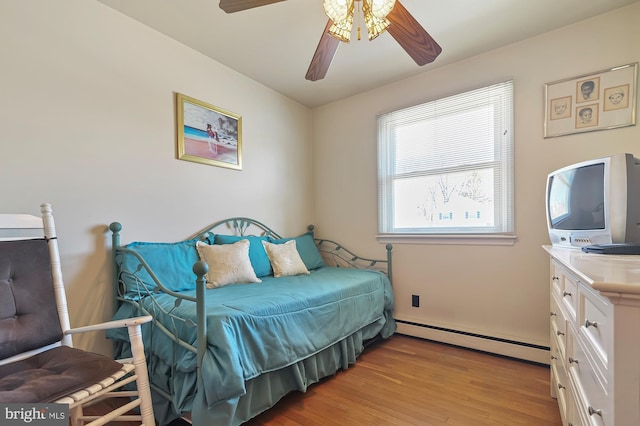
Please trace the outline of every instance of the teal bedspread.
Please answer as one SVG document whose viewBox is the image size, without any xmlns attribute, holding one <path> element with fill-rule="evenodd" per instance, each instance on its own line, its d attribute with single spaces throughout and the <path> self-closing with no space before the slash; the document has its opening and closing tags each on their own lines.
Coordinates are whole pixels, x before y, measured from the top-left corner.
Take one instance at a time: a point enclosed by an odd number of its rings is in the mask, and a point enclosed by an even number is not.
<svg viewBox="0 0 640 426">
<path fill-rule="evenodd" d="M 263 375 L 270 375 L 314 356 L 357 334 L 356 345 L 362 346 L 361 339 L 379 335 L 384 338 L 393 334 L 396 326 L 391 314 L 394 302 L 392 288 L 386 275 L 376 271 L 346 268 L 322 267 L 306 275 L 291 277 L 263 277 L 262 283 L 232 285 L 205 291 L 208 334 L 208 348 L 203 360 L 201 394 L 194 398 L 196 354 L 174 343 L 154 326 L 143 330 L 145 346 L 153 355 L 150 361 L 150 381 L 161 387 L 168 387 L 173 397 L 173 406 L 176 411 L 208 410 L 214 412 L 218 404 L 223 405 L 236 401 L 247 393 L 247 383 Z M 172 315 L 196 322 L 195 304 L 186 301 L 175 307 L 175 298 L 165 294 L 154 294 L 155 299 L 170 315 L 163 313 L 146 297 L 138 301 L 170 330 L 175 330 L 182 340 L 195 345 L 197 329 L 174 319 Z M 115 318 L 132 316 L 136 308 L 131 304 L 123 304 L 116 314 Z M 167 383 L 167 367 L 175 371 L 173 383 Z M 125 341 L 126 337 L 111 333 L 110 338 Z M 363 349 L 357 346 L 353 351 L 356 357 Z M 193 415 L 202 418 L 207 418 L 206 412 Z M 195 296 L 195 291 L 187 291 L 183 293 Z"/>
</svg>

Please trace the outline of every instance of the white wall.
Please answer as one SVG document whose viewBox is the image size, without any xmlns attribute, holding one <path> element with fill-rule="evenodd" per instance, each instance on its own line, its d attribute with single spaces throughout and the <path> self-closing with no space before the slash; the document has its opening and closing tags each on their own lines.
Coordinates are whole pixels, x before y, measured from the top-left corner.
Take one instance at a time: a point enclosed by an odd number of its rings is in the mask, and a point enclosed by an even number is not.
<svg viewBox="0 0 640 426">
<path fill-rule="evenodd" d="M 384 246 L 377 244 L 376 114 L 424 102 L 513 78 L 515 94 L 516 245 L 507 247 L 394 244 L 394 285 L 396 297 L 396 318 L 417 323 L 444 327 L 545 346 L 549 345 L 548 316 L 548 259 L 540 246 L 549 243 L 544 214 L 544 188 L 546 176 L 552 170 L 577 161 L 618 152 L 630 152 L 640 156 L 640 130 L 639 126 L 547 139 L 543 138 L 544 84 L 640 60 L 640 3 L 448 66 L 428 71 L 418 76 L 316 109 L 313 114 L 315 189 L 315 221 L 321 236 L 339 235 L 356 250 L 373 257 L 384 257 Z M 411 307 L 411 294 L 421 295 L 421 307 Z"/>
<path fill-rule="evenodd" d="M 118 220 L 123 224 L 123 243 L 134 240 L 173 241 L 184 239 L 212 222 L 231 216 L 251 216 L 268 224 L 287 236 L 303 232 L 312 219 L 311 132 L 311 110 L 92 0 L 42 0 L 0 1 L 0 180 L 0 211 L 38 214 L 41 202 L 52 202 L 59 232 L 59 243 L 73 326 L 109 319 L 112 311 L 108 223 Z M 179 92 L 243 116 L 243 172 L 176 160 L 174 92 Z M 76 340 L 76 345 L 110 353 L 109 344 L 100 336 Z"/>
</svg>

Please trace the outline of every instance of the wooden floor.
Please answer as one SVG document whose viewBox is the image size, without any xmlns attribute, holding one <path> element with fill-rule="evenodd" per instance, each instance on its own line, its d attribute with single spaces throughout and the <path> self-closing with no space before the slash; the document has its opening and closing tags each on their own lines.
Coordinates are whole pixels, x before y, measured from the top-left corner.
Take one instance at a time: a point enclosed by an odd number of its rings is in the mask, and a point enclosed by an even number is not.
<svg viewBox="0 0 640 426">
<path fill-rule="evenodd" d="M 274 407 L 246 424 L 252 426 L 299 425 L 303 426 L 326 425 L 428 425 L 467 426 L 501 425 L 562 426 L 556 400 L 550 397 L 549 371 L 548 367 L 400 335 L 396 335 L 385 341 L 376 343 L 367 348 L 354 366 L 310 387 L 306 393 L 295 392 L 285 397 Z"/>
<path fill-rule="evenodd" d="M 288 395 L 277 405 L 252 421 L 248 425 L 398 425 L 463 425 L 467 426 L 500 425 L 514 426 L 519 425 L 562 425 L 556 400 L 550 397 L 549 371 L 548 367 L 399 335 L 366 349 L 354 366 L 310 388 L 305 394 L 295 393 Z"/>
</svg>

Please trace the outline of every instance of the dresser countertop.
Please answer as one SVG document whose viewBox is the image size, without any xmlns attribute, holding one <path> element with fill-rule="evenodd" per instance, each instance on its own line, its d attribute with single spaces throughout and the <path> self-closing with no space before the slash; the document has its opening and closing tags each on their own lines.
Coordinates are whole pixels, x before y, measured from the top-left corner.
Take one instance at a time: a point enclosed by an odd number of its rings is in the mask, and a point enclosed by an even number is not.
<svg viewBox="0 0 640 426">
<path fill-rule="evenodd" d="M 640 296 L 640 255 L 609 255 L 590 253 L 586 253 L 577 248 L 563 248 L 546 245 L 542 247 L 554 258 L 577 273 L 583 281 L 602 293 L 617 293 L 621 295 L 626 295 L 636 298 L 632 295 Z"/>
</svg>

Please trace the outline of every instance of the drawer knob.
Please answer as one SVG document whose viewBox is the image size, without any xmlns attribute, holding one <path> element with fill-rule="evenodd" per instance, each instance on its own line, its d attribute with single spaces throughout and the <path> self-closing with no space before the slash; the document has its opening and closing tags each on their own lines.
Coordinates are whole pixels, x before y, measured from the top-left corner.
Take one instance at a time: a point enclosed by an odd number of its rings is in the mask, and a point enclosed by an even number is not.
<svg viewBox="0 0 640 426">
<path fill-rule="evenodd" d="M 551 317 L 556 316 L 557 316 L 557 313 L 553 312 L 550 312 L 550 316 L 553 316 Z"/>
<path fill-rule="evenodd" d="M 587 328 L 591 326 L 595 328 L 599 327 L 598 326 L 597 320 L 592 322 L 587 319 L 585 321 L 585 328 Z"/>
<path fill-rule="evenodd" d="M 570 364 L 576 363 L 574 364 L 579 364 L 579 361 L 576 359 L 572 357 L 569 357 L 568 360 Z"/>
<path fill-rule="evenodd" d="M 551 356 L 551 360 L 555 360 L 558 358 L 556 356 L 552 355 Z"/>
<path fill-rule="evenodd" d="M 566 296 L 572 296 L 572 293 L 567 291 L 564 291 L 563 293 L 563 297 Z"/>
<path fill-rule="evenodd" d="M 559 389 L 565 389 L 566 387 L 560 383 L 559 382 L 557 386 L 558 388 Z"/>
<path fill-rule="evenodd" d="M 552 279 L 554 281 L 558 281 L 559 279 L 559 277 L 557 276 L 553 276 Z"/>
<path fill-rule="evenodd" d="M 565 335 L 565 333 L 559 330 L 558 329 L 557 334 L 558 336 L 563 335 Z"/>
<path fill-rule="evenodd" d="M 599 416 L 602 416 L 602 410 L 598 409 L 594 409 L 593 407 L 589 406 L 588 408 L 588 412 L 590 416 L 595 414 Z"/>
</svg>

